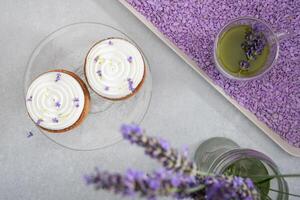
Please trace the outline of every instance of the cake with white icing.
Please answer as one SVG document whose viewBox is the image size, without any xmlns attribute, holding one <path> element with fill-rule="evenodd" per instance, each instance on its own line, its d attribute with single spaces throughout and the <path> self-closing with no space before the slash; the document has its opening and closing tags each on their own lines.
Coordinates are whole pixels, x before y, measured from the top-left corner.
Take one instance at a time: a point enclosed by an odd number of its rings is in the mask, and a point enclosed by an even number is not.
<svg viewBox="0 0 300 200">
<path fill-rule="evenodd" d="M 43 74 L 36 78 L 31 84 L 27 92 L 26 99 L 26 105 L 29 116 L 38 126 L 50 132 L 62 132 L 70 130 L 80 124 L 88 113 L 89 109 L 89 105 L 90 97 L 87 88 L 82 80 L 78 76 L 71 72 L 64 70 L 54 70 Z"/>
<path fill-rule="evenodd" d="M 85 62 L 85 68 L 84 70 L 88 85 L 92 88 L 92 90 L 102 97 L 113 100 L 120 100 L 132 96 L 141 86 L 145 77 L 145 65 L 143 57 L 137 47 L 128 41 L 120 38 L 109 38 L 96 43 L 88 52 Z"/>
</svg>

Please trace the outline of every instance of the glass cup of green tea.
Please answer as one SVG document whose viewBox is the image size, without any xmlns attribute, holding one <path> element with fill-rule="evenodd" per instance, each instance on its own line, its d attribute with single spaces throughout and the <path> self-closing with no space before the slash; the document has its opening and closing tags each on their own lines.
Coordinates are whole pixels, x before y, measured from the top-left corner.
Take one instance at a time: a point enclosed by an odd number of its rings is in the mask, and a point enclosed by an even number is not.
<svg viewBox="0 0 300 200">
<path fill-rule="evenodd" d="M 240 17 L 229 22 L 219 32 L 215 41 L 214 48 L 214 58 L 216 65 L 220 72 L 230 79 L 245 80 L 249 80 L 257 78 L 269 71 L 276 61 L 279 53 L 279 38 L 284 34 L 276 34 L 272 29 L 269 24 L 259 19 L 251 17 Z"/>
</svg>

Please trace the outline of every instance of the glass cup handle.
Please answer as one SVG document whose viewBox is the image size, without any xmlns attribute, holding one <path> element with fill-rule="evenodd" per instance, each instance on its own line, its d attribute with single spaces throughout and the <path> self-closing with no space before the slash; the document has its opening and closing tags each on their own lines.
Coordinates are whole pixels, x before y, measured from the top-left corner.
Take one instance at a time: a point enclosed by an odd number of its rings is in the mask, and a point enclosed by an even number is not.
<svg viewBox="0 0 300 200">
<path fill-rule="evenodd" d="M 288 38 L 292 37 L 292 36 L 295 34 L 290 31 L 289 30 L 285 31 L 279 32 L 275 34 L 279 41 L 281 41 Z"/>
</svg>

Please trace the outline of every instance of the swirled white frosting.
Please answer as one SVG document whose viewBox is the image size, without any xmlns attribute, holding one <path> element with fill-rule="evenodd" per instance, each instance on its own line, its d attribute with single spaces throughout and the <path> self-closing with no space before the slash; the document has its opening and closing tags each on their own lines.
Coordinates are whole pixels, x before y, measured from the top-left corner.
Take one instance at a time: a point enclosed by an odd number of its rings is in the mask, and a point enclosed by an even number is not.
<svg viewBox="0 0 300 200">
<path fill-rule="evenodd" d="M 69 127 L 75 123 L 79 119 L 82 112 L 84 108 L 84 93 L 82 88 L 76 79 L 70 75 L 65 73 L 59 72 L 48 72 L 43 74 L 33 81 L 30 86 L 27 92 L 26 99 L 26 104 L 29 115 L 33 119 L 35 123 L 44 128 L 52 130 L 61 130 Z"/>
<path fill-rule="evenodd" d="M 85 72 L 87 80 L 91 88 L 97 93 L 102 96 L 112 99 L 119 99 L 127 96 L 134 92 L 135 88 L 140 84 L 143 79 L 145 67 L 144 61 L 142 55 L 136 46 L 125 40 L 116 38 L 104 40 L 96 44 L 89 52 L 86 59 Z"/>
</svg>

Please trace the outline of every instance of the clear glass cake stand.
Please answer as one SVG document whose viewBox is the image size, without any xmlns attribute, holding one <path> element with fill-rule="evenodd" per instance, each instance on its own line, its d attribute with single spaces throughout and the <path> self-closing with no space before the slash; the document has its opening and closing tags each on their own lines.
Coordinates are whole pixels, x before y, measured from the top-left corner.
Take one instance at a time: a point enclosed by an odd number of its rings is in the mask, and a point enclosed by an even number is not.
<svg viewBox="0 0 300 200">
<path fill-rule="evenodd" d="M 148 109 L 151 100 L 152 88 L 152 79 L 148 62 L 144 54 L 146 65 L 146 77 L 141 89 L 133 96 L 125 100 L 117 101 L 112 101 L 102 98 L 89 89 L 91 97 L 91 109 L 88 116 L 79 127 L 62 134 L 55 134 L 39 129 L 46 137 L 57 144 L 69 149 L 76 150 L 94 150 L 110 146 L 120 141 L 123 138 L 119 132 L 120 126 L 124 123 L 141 123 Z M 74 72 L 86 82 L 83 71 L 84 60 L 89 49 L 98 41 L 111 37 L 117 37 L 126 39 L 132 42 L 138 47 L 136 43 L 123 32 L 111 26 L 102 23 L 86 22 L 81 22 L 62 27 L 48 35 L 34 50 L 28 62 L 24 77 L 24 95 L 26 95 L 27 90 L 32 81 L 39 75 L 44 72 L 54 69 L 65 69 Z"/>
</svg>

